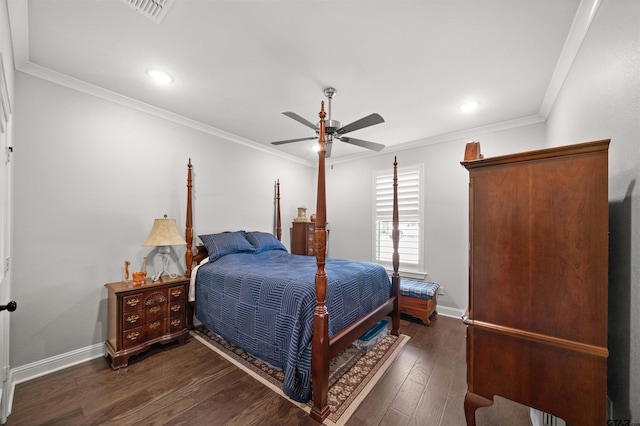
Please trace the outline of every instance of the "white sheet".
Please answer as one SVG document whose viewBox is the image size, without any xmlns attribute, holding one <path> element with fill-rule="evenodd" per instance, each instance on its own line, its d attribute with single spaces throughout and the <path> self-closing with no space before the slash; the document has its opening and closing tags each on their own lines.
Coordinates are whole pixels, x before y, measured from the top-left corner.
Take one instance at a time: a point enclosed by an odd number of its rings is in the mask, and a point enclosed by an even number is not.
<svg viewBox="0 0 640 426">
<path fill-rule="evenodd" d="M 189 302 L 194 302 L 195 300 L 195 286 L 197 271 L 201 265 L 202 265 L 209 262 L 209 258 L 208 257 L 204 259 L 197 265 L 197 266 L 192 269 L 191 273 L 189 290 L 188 299 Z"/>
</svg>

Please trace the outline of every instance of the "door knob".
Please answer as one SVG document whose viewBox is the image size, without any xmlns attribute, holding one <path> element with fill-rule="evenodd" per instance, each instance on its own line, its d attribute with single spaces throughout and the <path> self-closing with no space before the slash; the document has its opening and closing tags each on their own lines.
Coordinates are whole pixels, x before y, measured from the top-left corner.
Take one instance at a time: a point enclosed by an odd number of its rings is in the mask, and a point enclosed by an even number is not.
<svg viewBox="0 0 640 426">
<path fill-rule="evenodd" d="M 17 304 L 15 301 L 11 301 L 6 305 L 0 305 L 0 311 L 7 310 L 10 312 L 12 312 L 16 310 L 17 308 Z"/>
</svg>

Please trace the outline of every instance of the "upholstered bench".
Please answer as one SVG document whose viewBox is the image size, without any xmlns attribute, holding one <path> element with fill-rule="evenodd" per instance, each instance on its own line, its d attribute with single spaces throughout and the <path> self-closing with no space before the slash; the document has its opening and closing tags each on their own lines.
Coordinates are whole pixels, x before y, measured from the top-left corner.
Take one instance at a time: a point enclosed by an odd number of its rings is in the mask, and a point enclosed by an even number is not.
<svg viewBox="0 0 640 426">
<path fill-rule="evenodd" d="M 407 314 L 415 317 L 419 319 L 426 325 L 430 325 L 430 317 L 437 314 L 436 310 L 437 298 L 437 291 L 439 287 L 438 283 L 419 281 L 401 277 L 400 284 L 400 309 L 401 313 Z"/>
</svg>

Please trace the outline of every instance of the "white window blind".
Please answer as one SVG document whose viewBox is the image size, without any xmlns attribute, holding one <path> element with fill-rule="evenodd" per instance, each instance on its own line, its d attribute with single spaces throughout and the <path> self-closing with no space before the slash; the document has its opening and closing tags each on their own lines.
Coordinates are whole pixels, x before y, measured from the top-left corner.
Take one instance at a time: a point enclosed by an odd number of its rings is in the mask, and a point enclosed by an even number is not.
<svg viewBox="0 0 640 426">
<path fill-rule="evenodd" d="M 398 203 L 400 236 L 398 249 L 400 258 L 400 265 L 404 268 L 417 270 L 422 268 L 422 239 L 421 224 L 422 220 L 421 201 L 421 187 L 422 167 L 398 168 Z M 392 232 L 393 228 L 392 218 L 393 210 L 393 170 L 376 172 L 375 177 L 375 260 L 380 263 L 391 266 L 393 250 Z"/>
</svg>

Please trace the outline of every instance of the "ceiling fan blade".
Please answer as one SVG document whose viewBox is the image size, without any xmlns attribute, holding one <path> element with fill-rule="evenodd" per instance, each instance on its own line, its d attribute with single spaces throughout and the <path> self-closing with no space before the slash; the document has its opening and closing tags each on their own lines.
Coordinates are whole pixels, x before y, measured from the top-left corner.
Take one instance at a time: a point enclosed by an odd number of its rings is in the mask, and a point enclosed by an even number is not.
<svg viewBox="0 0 640 426">
<path fill-rule="evenodd" d="M 343 142 L 362 147 L 376 151 L 381 151 L 385 146 L 385 145 L 367 141 L 353 138 L 345 137 L 338 138 Z"/>
<path fill-rule="evenodd" d="M 286 144 L 289 143 L 303 141 L 317 139 L 317 137 L 307 137 L 305 138 L 301 138 L 285 140 L 271 142 L 271 144 L 276 145 Z"/>
<path fill-rule="evenodd" d="M 340 135 L 357 130 L 377 124 L 384 122 L 384 120 L 378 113 L 374 113 L 367 116 L 345 126 L 337 130 L 336 133 Z"/>
<path fill-rule="evenodd" d="M 308 127 L 312 128 L 312 129 L 317 131 L 318 130 L 317 126 L 299 115 L 293 112 L 283 112 L 283 114 L 303 124 Z"/>
</svg>

